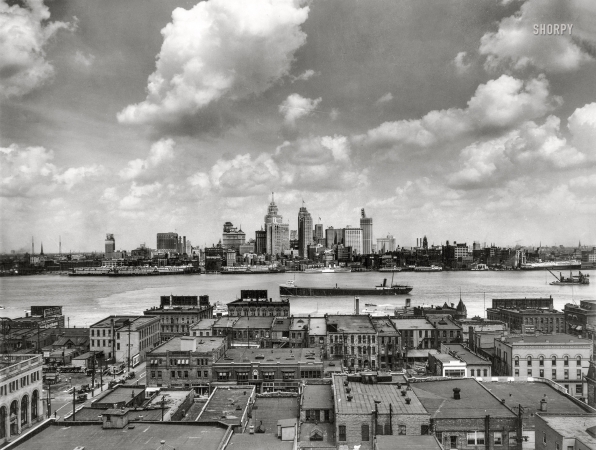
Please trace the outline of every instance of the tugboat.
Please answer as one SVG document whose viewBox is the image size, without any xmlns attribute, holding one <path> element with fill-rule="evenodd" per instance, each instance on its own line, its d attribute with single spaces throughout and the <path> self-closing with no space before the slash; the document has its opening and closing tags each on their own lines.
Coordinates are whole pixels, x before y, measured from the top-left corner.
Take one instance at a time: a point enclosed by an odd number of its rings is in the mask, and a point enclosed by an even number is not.
<svg viewBox="0 0 596 450">
<path fill-rule="evenodd" d="M 550 283 L 550 285 L 589 285 L 589 274 L 583 274 L 580 270 L 579 275 L 574 275 L 570 271 L 570 277 L 566 278 L 560 273 L 559 277 L 549 270 L 549 271 L 557 280 Z"/>
</svg>

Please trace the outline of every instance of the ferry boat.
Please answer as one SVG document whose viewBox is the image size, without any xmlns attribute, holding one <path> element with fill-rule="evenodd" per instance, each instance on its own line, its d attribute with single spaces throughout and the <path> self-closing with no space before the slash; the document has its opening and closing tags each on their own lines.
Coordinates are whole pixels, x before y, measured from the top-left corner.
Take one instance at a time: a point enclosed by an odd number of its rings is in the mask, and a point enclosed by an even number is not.
<svg viewBox="0 0 596 450">
<path fill-rule="evenodd" d="M 543 261 L 539 260 L 538 262 L 532 262 L 521 264 L 520 268 L 523 270 L 562 270 L 581 269 L 581 261 L 575 260 L 553 261 Z"/>
<path fill-rule="evenodd" d="M 296 286 L 294 280 L 290 280 L 284 285 L 280 285 L 280 296 L 306 297 L 313 296 L 354 296 L 358 295 L 365 296 L 369 295 L 373 296 L 384 295 L 399 295 L 408 294 L 413 288 L 412 286 L 391 284 L 387 286 L 387 279 L 384 279 L 383 283 L 372 288 L 352 288 L 350 287 L 342 288 L 337 285 L 331 288 L 311 287 L 300 287 Z"/>
<path fill-rule="evenodd" d="M 401 267 L 397 267 L 383 267 L 379 269 L 379 272 L 400 272 L 404 269 Z"/>
<path fill-rule="evenodd" d="M 434 265 L 430 265 L 432 266 L 415 266 L 414 269 L 415 272 L 433 272 L 442 271 L 443 269 L 442 267 Z"/>
<path fill-rule="evenodd" d="M 349 273 L 352 271 L 351 268 L 346 267 L 330 266 L 329 267 L 323 268 L 321 272 L 324 273 Z"/>
<path fill-rule="evenodd" d="M 589 274 L 583 274 L 580 270 L 579 275 L 573 275 L 571 272 L 570 275 L 567 279 L 560 273 L 558 278 L 553 272 L 549 270 L 549 271 L 557 280 L 550 283 L 550 285 L 589 285 Z"/>
<path fill-rule="evenodd" d="M 316 267 L 314 268 L 308 268 L 303 271 L 306 274 L 318 273 L 322 273 L 323 272 L 323 268 L 321 267 Z"/>
<path fill-rule="evenodd" d="M 477 265 L 471 268 L 470 270 L 473 271 L 487 271 L 489 270 L 487 265 L 485 264 L 477 264 Z"/>
</svg>

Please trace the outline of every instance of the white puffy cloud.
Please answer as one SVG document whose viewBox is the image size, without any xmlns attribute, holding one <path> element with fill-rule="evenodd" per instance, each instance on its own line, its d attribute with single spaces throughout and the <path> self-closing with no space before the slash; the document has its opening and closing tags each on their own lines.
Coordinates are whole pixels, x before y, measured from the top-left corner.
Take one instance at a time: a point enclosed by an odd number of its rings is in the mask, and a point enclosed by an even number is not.
<svg viewBox="0 0 596 450">
<path fill-rule="evenodd" d="M 375 103 L 380 105 L 381 104 L 387 103 L 393 100 L 394 97 L 393 96 L 391 92 L 387 92 L 387 93 L 380 97 Z"/>
<path fill-rule="evenodd" d="M 322 100 L 322 98 L 312 99 L 306 98 L 296 93 L 295 93 L 288 96 L 278 107 L 279 111 L 284 117 L 285 123 L 290 126 L 295 126 L 298 119 L 310 115 L 318 106 Z"/>
<path fill-rule="evenodd" d="M 44 5 L 43 0 L 26 0 L 24 8 L 16 4 L 9 6 L 6 1 L 0 0 L 0 7 L 0 69 L 0 96 L 5 98 L 23 96 L 51 79 L 54 74 L 54 67 L 46 58 L 45 48 L 49 39 L 60 29 L 74 29 L 75 25 L 59 21 L 49 22 L 50 14 L 48 7 Z"/>
<path fill-rule="evenodd" d="M 568 127 L 572 135 L 572 140 L 575 146 L 587 154 L 593 159 L 596 159 L 596 102 L 594 103 L 587 104 L 580 108 L 576 109 L 568 119 Z"/>
<path fill-rule="evenodd" d="M 462 74 L 467 73 L 471 66 L 471 64 L 467 59 L 467 52 L 459 52 L 456 56 L 453 61 L 453 64 L 458 74 Z"/>
<path fill-rule="evenodd" d="M 128 193 L 120 200 L 118 205 L 120 209 L 125 210 L 146 209 L 147 205 L 146 199 L 149 198 L 154 201 L 159 198 L 163 188 L 162 184 L 158 182 L 144 185 L 139 185 L 135 182 L 133 182 L 130 187 Z"/>
<path fill-rule="evenodd" d="M 306 35 L 300 28 L 307 18 L 309 7 L 302 7 L 294 0 L 240 2 L 232 0 L 213 0 L 208 2 L 201 2 L 190 9 L 176 8 L 172 14 L 172 21 L 162 31 L 164 39 L 157 61 L 155 72 L 149 77 L 147 98 L 140 103 L 128 106 L 118 114 L 118 120 L 123 123 L 146 124 L 177 124 L 224 97 L 232 101 L 260 94 L 282 77 L 288 74 L 296 50 L 305 43 Z"/>
<path fill-rule="evenodd" d="M 50 196 L 58 189 L 70 190 L 74 186 L 88 180 L 94 180 L 105 173 L 105 168 L 98 164 L 73 168 L 59 168 L 53 163 L 54 152 L 43 147 L 21 147 L 13 143 L 10 147 L 0 148 L 0 197 L 27 197 Z"/>
<path fill-rule="evenodd" d="M 315 76 L 317 76 L 321 74 L 311 69 L 309 69 L 304 71 L 304 72 L 297 76 L 293 76 L 291 79 L 293 83 L 297 81 L 306 81 Z"/>
<path fill-rule="evenodd" d="M 541 117 L 550 111 L 561 101 L 557 98 L 551 98 L 549 94 L 549 83 L 543 75 L 525 82 L 507 75 L 503 75 L 497 79 L 479 85 L 473 97 L 469 101 L 466 109 L 455 108 L 431 111 L 420 119 L 386 122 L 362 135 L 353 137 L 355 142 L 373 149 L 391 148 L 395 149 L 410 148 L 424 148 L 452 141 L 467 136 L 473 136 L 494 130 L 511 128 L 521 122 Z"/>
<path fill-rule="evenodd" d="M 593 26 L 596 16 L 596 3 L 582 0 L 570 0 L 563 3 L 557 0 L 529 0 L 522 4 L 520 10 L 513 15 L 502 19 L 497 32 L 488 32 L 482 37 L 479 52 L 487 57 L 485 64 L 486 70 L 494 70 L 501 67 L 519 70 L 531 66 L 551 72 L 564 72 L 576 70 L 583 64 L 594 59 L 588 48 L 594 43 Z M 563 24 L 573 24 L 572 30 L 565 30 L 564 34 L 554 35 L 534 34 L 536 25 L 540 34 L 540 25 Z"/>
<path fill-rule="evenodd" d="M 131 180 L 136 179 L 155 170 L 159 171 L 162 164 L 174 160 L 174 149 L 175 143 L 173 139 L 162 139 L 153 144 L 146 159 L 137 159 L 129 161 L 127 166 L 119 172 L 119 176 L 126 180 Z"/>
</svg>

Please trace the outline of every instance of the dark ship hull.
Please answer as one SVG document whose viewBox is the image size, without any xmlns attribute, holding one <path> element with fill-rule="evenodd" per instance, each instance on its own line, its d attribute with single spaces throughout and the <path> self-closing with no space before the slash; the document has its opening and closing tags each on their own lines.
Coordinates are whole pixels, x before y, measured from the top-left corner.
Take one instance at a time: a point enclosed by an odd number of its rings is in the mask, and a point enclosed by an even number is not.
<svg viewBox="0 0 596 450">
<path fill-rule="evenodd" d="M 305 287 L 280 286 L 280 296 L 302 296 L 306 297 L 315 296 L 319 296 L 323 297 L 328 296 L 378 296 L 401 295 L 408 294 L 414 287 L 403 285 L 395 285 L 391 287 L 375 288 L 327 288 Z"/>
</svg>

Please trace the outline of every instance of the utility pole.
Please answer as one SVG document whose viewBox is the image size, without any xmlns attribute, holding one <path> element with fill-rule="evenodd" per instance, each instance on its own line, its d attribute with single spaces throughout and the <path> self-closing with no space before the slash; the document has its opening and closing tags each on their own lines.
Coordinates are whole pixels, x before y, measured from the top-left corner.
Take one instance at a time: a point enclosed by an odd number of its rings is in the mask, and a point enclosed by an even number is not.
<svg viewBox="0 0 596 450">
<path fill-rule="evenodd" d="M 95 382 L 95 351 L 93 351 L 93 355 L 92 374 L 92 381 L 91 385 L 92 393 L 92 397 L 94 396 Z"/>
<path fill-rule="evenodd" d="M 76 399 L 76 388 L 74 388 L 73 391 L 73 399 L 72 403 L 73 413 L 73 422 L 75 421 L 75 417 L 76 411 L 75 407 L 76 403 L 75 401 Z"/>
<path fill-rule="evenodd" d="M 51 385 L 48 381 L 47 403 L 47 417 L 49 418 L 51 415 Z"/>
<path fill-rule="evenodd" d="M 161 403 L 162 409 L 162 423 L 164 420 L 165 404 L 165 395 L 162 395 L 162 399 Z"/>
<path fill-rule="evenodd" d="M 130 341 L 131 327 L 131 323 L 129 320 L 128 335 L 128 357 L 127 368 L 127 372 L 130 372 Z"/>
</svg>

